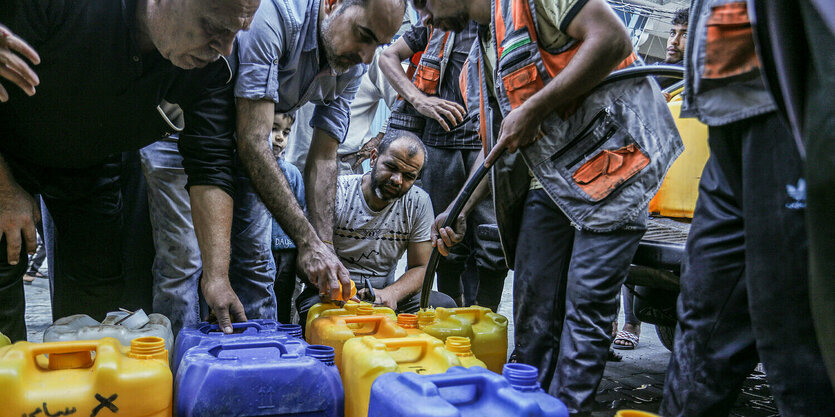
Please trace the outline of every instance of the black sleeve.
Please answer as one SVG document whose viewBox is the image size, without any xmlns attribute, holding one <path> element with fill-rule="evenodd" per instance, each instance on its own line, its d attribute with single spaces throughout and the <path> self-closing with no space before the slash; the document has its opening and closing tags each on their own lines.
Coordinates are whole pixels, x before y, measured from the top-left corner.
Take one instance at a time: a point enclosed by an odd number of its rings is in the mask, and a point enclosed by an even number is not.
<svg viewBox="0 0 835 417">
<path fill-rule="evenodd" d="M 416 53 L 425 50 L 428 44 L 429 31 L 424 25 L 412 25 L 411 29 L 403 34 L 402 37 L 404 41 L 410 49 Z"/>
<path fill-rule="evenodd" d="M 207 185 L 218 186 L 230 195 L 234 196 L 234 173 L 236 113 L 234 101 L 234 77 L 237 67 L 237 49 L 228 57 L 222 58 L 204 68 L 184 72 L 181 85 L 165 98 L 169 101 L 179 104 L 183 111 L 185 125 L 179 139 L 179 150 L 183 158 L 183 165 L 188 178 L 186 189 L 198 185 Z"/>
</svg>

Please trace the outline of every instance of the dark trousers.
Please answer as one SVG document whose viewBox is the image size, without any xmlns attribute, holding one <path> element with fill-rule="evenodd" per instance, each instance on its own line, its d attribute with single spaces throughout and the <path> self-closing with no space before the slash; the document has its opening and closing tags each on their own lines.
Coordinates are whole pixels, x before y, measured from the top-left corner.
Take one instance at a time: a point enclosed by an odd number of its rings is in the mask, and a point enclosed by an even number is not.
<svg viewBox="0 0 835 417">
<path fill-rule="evenodd" d="M 296 248 L 272 250 L 276 266 L 276 275 L 274 287 L 277 301 L 277 319 L 280 323 L 291 324 L 292 314 L 292 299 L 296 283 L 296 262 L 298 251 Z"/>
<path fill-rule="evenodd" d="M 306 322 L 308 312 L 313 305 L 321 302 L 317 288 L 307 282 L 304 289 L 296 300 L 296 304 L 299 315 L 299 322 L 303 327 Z M 396 313 L 417 313 L 419 310 L 420 297 L 421 295 L 419 291 L 418 293 L 398 301 Z M 435 307 L 453 308 L 457 307 L 454 300 L 447 295 L 433 290 L 430 294 L 429 303 L 429 307 Z M 357 288 L 361 288 L 360 284 Z"/>
<path fill-rule="evenodd" d="M 30 195 L 40 193 L 54 223 L 55 239 L 54 266 L 52 288 L 52 305 L 53 319 L 81 313 L 87 314 L 101 321 L 107 312 L 118 309 L 124 289 L 122 254 L 122 200 L 120 186 L 121 155 L 115 155 L 105 163 L 89 169 L 54 169 L 39 167 L 6 158 L 16 180 Z M 26 339 L 26 331 L 24 319 L 25 303 L 21 277 L 27 268 L 26 253 L 22 251 L 19 264 L 13 267 L 7 262 L 5 239 L 0 242 L 0 330 L 14 341 Z"/>
<path fill-rule="evenodd" d="M 500 243 L 479 238 L 476 232 L 479 224 L 496 224 L 492 201 L 488 198 L 476 206 L 467 221 L 467 232 L 463 242 L 451 248 L 449 256 L 440 258 L 436 271 L 438 278 L 438 290 L 456 299 L 463 294 L 465 305 L 477 304 L 496 310 L 501 299 L 505 279 L 508 271 Z M 427 164 L 423 171 L 418 185 L 430 195 L 435 215 L 441 213 L 449 206 L 466 182 L 469 173 L 481 149 L 467 150 L 442 148 L 427 146 Z"/>
<path fill-rule="evenodd" d="M 515 353 L 517 361 L 535 366 L 539 369 L 539 380 L 545 390 L 565 403 L 570 412 L 590 411 L 593 397 L 602 377 L 611 338 L 612 323 L 617 317 L 617 294 L 625 280 L 630 262 L 644 233 L 645 217 L 637 222 L 635 230 L 620 230 L 604 233 L 573 229 L 569 220 L 542 189 L 529 191 L 524 208 L 520 233 L 516 250 L 514 293 Z"/>
<path fill-rule="evenodd" d="M 783 416 L 835 416 L 835 400 L 816 341 L 809 305 L 806 234 L 804 228 L 805 194 L 801 161 L 790 134 L 775 113 L 709 129 L 711 154 L 701 179 L 697 204 L 686 248 L 687 256 L 682 272 L 675 349 L 667 373 L 660 413 L 665 416 L 727 416 L 744 380 L 760 360 L 764 363 L 771 391 Z"/>
</svg>

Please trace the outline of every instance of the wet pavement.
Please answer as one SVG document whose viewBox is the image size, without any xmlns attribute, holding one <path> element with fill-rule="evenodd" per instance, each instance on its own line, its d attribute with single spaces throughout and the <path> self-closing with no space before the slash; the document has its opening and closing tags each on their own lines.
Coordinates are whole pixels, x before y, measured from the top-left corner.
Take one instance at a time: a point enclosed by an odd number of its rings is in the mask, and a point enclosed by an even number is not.
<svg viewBox="0 0 835 417">
<path fill-rule="evenodd" d="M 621 350 L 616 351 L 623 358 L 618 362 L 608 362 L 596 399 L 597 404 L 593 416 L 598 417 L 613 417 L 617 410 L 632 409 L 657 412 L 663 391 L 664 375 L 670 355 L 659 340 L 652 325 L 643 324 L 639 346 L 634 350 L 625 351 Z M 751 417 L 765 417 L 778 416 L 765 376 L 762 372 L 756 372 L 747 379 L 730 416 Z M 35 342 L 42 341 L 43 333 L 51 321 L 51 310 L 49 302 L 49 285 L 47 279 L 36 279 L 32 285 L 25 285 L 26 301 L 26 316 L 29 340 Z M 509 346 L 513 346 L 512 291 L 512 271 L 506 281 L 499 313 L 509 318 Z M 400 265 L 400 271 L 405 270 L 405 265 Z M 623 323 L 622 313 L 618 322 Z"/>
</svg>

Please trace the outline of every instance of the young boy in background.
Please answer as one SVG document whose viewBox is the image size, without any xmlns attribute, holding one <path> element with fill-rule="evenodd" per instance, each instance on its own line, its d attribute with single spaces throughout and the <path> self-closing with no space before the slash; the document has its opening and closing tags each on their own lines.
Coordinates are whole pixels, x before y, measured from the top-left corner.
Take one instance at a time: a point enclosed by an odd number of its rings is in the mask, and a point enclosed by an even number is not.
<svg viewBox="0 0 835 417">
<path fill-rule="evenodd" d="M 294 243 L 282 229 L 278 222 L 273 217 L 272 230 L 272 250 L 276 265 L 275 293 L 277 300 L 277 320 L 281 323 L 291 323 L 292 315 L 292 300 L 296 284 L 296 263 L 297 249 Z M 275 113 L 271 134 L 272 149 L 278 164 L 286 178 L 302 210 L 306 210 L 305 193 L 303 178 L 298 168 L 284 160 L 284 152 L 295 117 L 293 114 Z"/>
</svg>

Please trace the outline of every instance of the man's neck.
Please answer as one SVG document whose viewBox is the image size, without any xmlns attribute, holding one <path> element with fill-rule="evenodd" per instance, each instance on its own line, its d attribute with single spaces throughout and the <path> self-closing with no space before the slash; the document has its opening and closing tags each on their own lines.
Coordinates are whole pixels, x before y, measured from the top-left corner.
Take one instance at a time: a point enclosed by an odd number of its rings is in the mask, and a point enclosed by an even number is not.
<svg viewBox="0 0 835 417">
<path fill-rule="evenodd" d="M 385 207 L 391 203 L 381 199 L 375 194 L 375 193 L 371 186 L 371 173 L 362 176 L 361 181 L 361 187 L 362 193 L 366 203 L 371 210 L 375 211 L 379 211 L 385 208 Z"/>
<path fill-rule="evenodd" d="M 153 51 L 155 48 L 150 36 L 150 31 L 147 24 L 149 12 L 148 8 L 149 4 L 148 0 L 138 0 L 136 4 L 136 8 L 134 16 L 136 31 L 136 41 L 142 53 Z"/>
<path fill-rule="evenodd" d="M 467 3 L 467 7 L 470 18 L 480 24 L 487 25 L 491 23 L 492 16 L 491 15 L 491 0 L 471 0 Z"/>
</svg>

